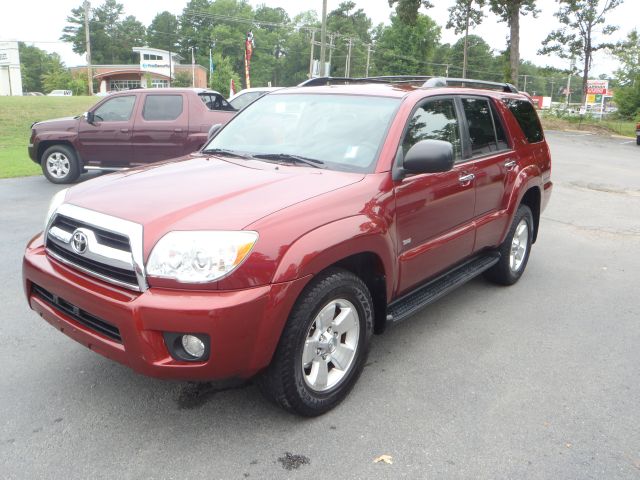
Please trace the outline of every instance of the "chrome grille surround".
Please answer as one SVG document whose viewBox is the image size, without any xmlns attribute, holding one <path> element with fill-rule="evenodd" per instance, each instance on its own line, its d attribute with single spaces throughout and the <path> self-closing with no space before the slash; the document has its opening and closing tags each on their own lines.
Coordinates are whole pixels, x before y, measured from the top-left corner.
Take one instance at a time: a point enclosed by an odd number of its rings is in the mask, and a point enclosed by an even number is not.
<svg viewBox="0 0 640 480">
<path fill-rule="evenodd" d="M 44 240 L 47 254 L 64 264 L 103 281 L 142 293 L 148 289 L 143 260 L 143 229 L 142 225 L 71 204 L 66 203 L 59 206 L 46 226 Z M 82 232 L 88 241 L 86 252 L 79 254 L 72 246 L 74 232 Z M 115 247 L 104 241 L 105 235 L 114 235 L 119 238 L 125 237 L 130 245 L 128 250 Z M 56 221 L 60 216 L 78 222 L 80 226 L 71 231 L 59 227 Z M 111 277 L 109 269 L 119 272 L 120 279 Z M 120 239 L 119 246 L 124 247 L 124 242 Z M 127 275 L 132 281 L 126 280 Z"/>
</svg>

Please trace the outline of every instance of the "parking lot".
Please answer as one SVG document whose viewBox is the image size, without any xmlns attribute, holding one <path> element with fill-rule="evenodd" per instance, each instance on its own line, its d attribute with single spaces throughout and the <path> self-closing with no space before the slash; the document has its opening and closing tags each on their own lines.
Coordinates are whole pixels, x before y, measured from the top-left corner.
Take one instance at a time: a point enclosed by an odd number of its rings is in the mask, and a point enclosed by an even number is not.
<svg viewBox="0 0 640 480">
<path fill-rule="evenodd" d="M 546 132 L 552 150 L 554 191 L 524 277 L 514 287 L 497 287 L 478 278 L 375 339 L 366 369 L 344 404 L 315 420 L 295 417 L 266 402 L 252 383 L 229 389 L 148 379 L 97 355 L 61 334 L 28 309 L 21 286 L 21 256 L 27 240 L 41 228 L 49 199 L 58 188 L 40 177 L 0 180 L 0 239 L 0 306 L 0 478 L 238 479 L 251 478 L 402 478 L 627 479 L 640 477 L 640 149 L 632 140 L 568 132 Z M 373 462 L 385 453 L 394 463 Z"/>
</svg>

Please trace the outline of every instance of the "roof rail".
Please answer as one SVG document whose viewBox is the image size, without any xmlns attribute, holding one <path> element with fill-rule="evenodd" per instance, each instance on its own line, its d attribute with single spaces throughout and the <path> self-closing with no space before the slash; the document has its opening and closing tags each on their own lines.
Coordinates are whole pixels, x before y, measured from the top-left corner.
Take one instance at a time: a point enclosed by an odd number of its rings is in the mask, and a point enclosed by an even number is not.
<svg viewBox="0 0 640 480">
<path fill-rule="evenodd" d="M 371 83 L 387 84 L 392 83 L 420 83 L 422 88 L 430 88 L 450 86 L 457 86 L 483 88 L 497 89 L 507 93 L 519 93 L 516 87 L 509 83 L 505 83 L 463 78 L 451 78 L 417 75 L 398 75 L 394 76 L 378 76 L 354 78 L 350 77 L 318 77 L 307 80 L 299 84 L 300 87 L 312 86 L 339 85 Z"/>
<path fill-rule="evenodd" d="M 493 87 L 495 89 L 496 87 L 502 91 L 508 93 L 520 93 L 515 86 L 509 83 L 505 83 L 463 78 L 430 77 L 432 78 L 423 84 L 423 88 L 431 88 L 439 86 L 454 86 L 451 84 L 460 84 L 460 86 L 467 87 L 479 86 L 481 88 Z"/>
<path fill-rule="evenodd" d="M 335 84 L 339 84 L 366 83 L 389 83 L 388 81 L 371 78 L 362 78 L 340 77 L 316 77 L 304 81 L 298 85 L 299 87 L 318 86 L 330 85 Z"/>
</svg>

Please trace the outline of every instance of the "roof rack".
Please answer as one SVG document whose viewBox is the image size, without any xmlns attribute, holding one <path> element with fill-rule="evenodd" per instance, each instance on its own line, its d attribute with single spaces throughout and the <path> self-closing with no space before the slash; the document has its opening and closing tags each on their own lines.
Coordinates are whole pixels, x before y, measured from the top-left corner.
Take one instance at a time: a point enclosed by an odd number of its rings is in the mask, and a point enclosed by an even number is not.
<svg viewBox="0 0 640 480">
<path fill-rule="evenodd" d="M 450 84 L 459 84 L 463 87 L 469 87 L 478 86 L 481 88 L 493 87 L 495 90 L 496 86 L 500 90 L 507 93 L 519 93 L 516 87 L 509 83 L 496 82 L 472 79 L 464 78 L 431 77 L 423 86 L 425 88 L 430 88 L 446 86 L 453 86 Z"/>
<path fill-rule="evenodd" d="M 496 89 L 508 93 L 519 93 L 516 87 L 509 83 L 494 82 L 481 80 L 462 78 L 451 78 L 417 75 L 399 75 L 395 76 L 378 76 L 354 78 L 348 77 L 319 77 L 306 80 L 297 86 L 317 86 L 365 83 L 395 84 L 400 83 L 406 84 L 419 83 L 421 87 L 426 88 L 453 86 L 471 87 Z"/>
</svg>

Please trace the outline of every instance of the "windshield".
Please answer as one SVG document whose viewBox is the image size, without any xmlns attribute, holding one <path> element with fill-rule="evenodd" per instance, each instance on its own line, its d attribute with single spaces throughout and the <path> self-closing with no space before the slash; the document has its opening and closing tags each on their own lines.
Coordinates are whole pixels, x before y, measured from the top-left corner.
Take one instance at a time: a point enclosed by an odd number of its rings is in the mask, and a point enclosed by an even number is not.
<svg viewBox="0 0 640 480">
<path fill-rule="evenodd" d="M 203 150 L 231 151 L 244 154 L 257 155 L 267 159 L 280 158 L 283 162 L 295 156 L 318 161 L 325 168 L 358 172 L 369 172 L 374 169 L 377 153 L 385 137 L 387 127 L 400 100 L 395 98 L 353 95 L 319 94 L 304 94 L 290 93 L 269 95 L 250 105 L 230 121 L 210 142 Z"/>
</svg>

